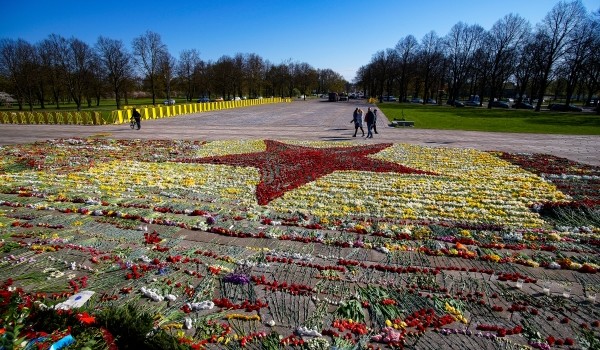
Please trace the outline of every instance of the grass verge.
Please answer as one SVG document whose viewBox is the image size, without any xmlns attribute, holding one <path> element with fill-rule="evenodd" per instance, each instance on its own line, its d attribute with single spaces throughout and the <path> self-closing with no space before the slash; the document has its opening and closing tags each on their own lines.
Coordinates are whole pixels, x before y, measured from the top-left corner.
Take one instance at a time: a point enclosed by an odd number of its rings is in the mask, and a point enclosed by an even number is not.
<svg viewBox="0 0 600 350">
<path fill-rule="evenodd" d="M 401 103 L 382 103 L 377 105 L 390 121 L 403 119 L 415 121 L 415 127 L 424 129 L 464 130 L 494 132 L 533 133 L 550 134 L 589 135 L 600 135 L 600 117 L 596 114 L 587 112 L 579 113 L 571 113 L 546 111 L 536 112 L 528 110 L 474 108 L 470 107 L 458 108 L 447 106 L 429 106 Z"/>
</svg>

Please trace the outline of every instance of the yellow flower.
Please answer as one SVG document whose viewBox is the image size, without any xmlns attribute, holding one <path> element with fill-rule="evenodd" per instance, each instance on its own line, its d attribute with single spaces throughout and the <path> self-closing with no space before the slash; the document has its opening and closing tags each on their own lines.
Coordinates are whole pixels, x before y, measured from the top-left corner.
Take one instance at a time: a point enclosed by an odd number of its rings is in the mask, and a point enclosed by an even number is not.
<svg viewBox="0 0 600 350">
<path fill-rule="evenodd" d="M 250 321 L 254 320 L 259 321 L 261 320 L 260 316 L 255 314 L 253 315 L 233 314 L 229 314 L 225 316 L 227 320 L 232 319 L 237 319 L 241 320 Z"/>
<path fill-rule="evenodd" d="M 460 235 L 464 237 L 472 237 L 471 234 L 472 233 L 468 230 L 464 229 L 460 231 Z"/>
<path fill-rule="evenodd" d="M 559 241 L 561 240 L 561 236 L 558 233 L 554 232 L 547 235 L 547 239 L 551 241 Z"/>
</svg>

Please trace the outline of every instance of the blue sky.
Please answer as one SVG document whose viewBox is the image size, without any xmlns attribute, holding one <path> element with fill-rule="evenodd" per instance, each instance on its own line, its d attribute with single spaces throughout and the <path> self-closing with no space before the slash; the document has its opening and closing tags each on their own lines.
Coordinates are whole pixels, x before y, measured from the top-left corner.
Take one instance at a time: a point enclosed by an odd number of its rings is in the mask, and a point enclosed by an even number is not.
<svg viewBox="0 0 600 350">
<path fill-rule="evenodd" d="M 275 64 L 290 60 L 294 62 L 305 62 L 318 69 L 330 68 L 352 81 L 358 68 L 369 63 L 373 54 L 380 50 L 395 47 L 399 39 L 411 34 L 419 40 L 432 29 L 440 36 L 446 35 L 454 24 L 460 21 L 470 24 L 478 24 L 487 29 L 506 14 L 516 13 L 528 20 L 532 26 L 539 23 L 558 0 L 433 0 L 425 1 L 387 0 L 383 1 L 357 0 L 338 1 L 316 0 L 291 1 L 287 0 L 172 1 L 80 1 L 10 1 L 3 1 L 0 25 L 0 38 L 24 39 L 34 44 L 53 33 L 68 37 L 75 37 L 93 46 L 100 35 L 121 40 L 130 48 L 132 39 L 150 30 L 159 34 L 173 56 L 177 58 L 182 50 L 196 48 L 204 61 L 215 61 L 224 55 L 232 56 L 238 53 L 254 53 Z M 600 9 L 599 0 L 581 0 L 589 12 Z"/>
</svg>

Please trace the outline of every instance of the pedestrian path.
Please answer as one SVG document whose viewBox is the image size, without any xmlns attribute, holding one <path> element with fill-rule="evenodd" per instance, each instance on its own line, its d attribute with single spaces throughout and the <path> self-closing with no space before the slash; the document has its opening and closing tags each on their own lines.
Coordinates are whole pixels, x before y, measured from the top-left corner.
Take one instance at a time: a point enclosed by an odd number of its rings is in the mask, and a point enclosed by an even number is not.
<svg viewBox="0 0 600 350">
<path fill-rule="evenodd" d="M 378 114 L 378 132 L 373 139 L 353 138 L 354 126 L 349 122 L 356 107 L 366 110 L 370 105 L 364 100 L 353 100 L 333 103 L 320 100 L 296 100 L 292 102 L 198 113 L 165 119 L 142 121 L 142 130 L 131 130 L 128 124 L 99 126 L 55 125 L 22 125 L 4 124 L 0 125 L 0 144 L 25 143 L 57 138 L 88 137 L 107 137 L 119 139 L 196 139 L 200 140 L 243 139 L 307 140 L 350 141 L 360 143 L 401 142 L 436 147 L 474 148 L 486 151 L 493 150 L 510 152 L 543 153 L 567 158 L 576 161 L 600 166 L 600 136 L 583 136 L 482 132 L 388 127 L 389 121 L 380 110 Z"/>
</svg>

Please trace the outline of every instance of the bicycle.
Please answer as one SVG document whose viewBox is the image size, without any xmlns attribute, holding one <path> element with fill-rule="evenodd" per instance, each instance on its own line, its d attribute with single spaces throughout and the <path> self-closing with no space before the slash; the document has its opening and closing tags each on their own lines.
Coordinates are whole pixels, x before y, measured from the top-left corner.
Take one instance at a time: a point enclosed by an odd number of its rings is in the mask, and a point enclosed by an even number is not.
<svg viewBox="0 0 600 350">
<path fill-rule="evenodd" d="M 136 125 L 136 122 L 134 118 L 130 118 L 130 127 L 131 129 L 135 129 Z"/>
</svg>

